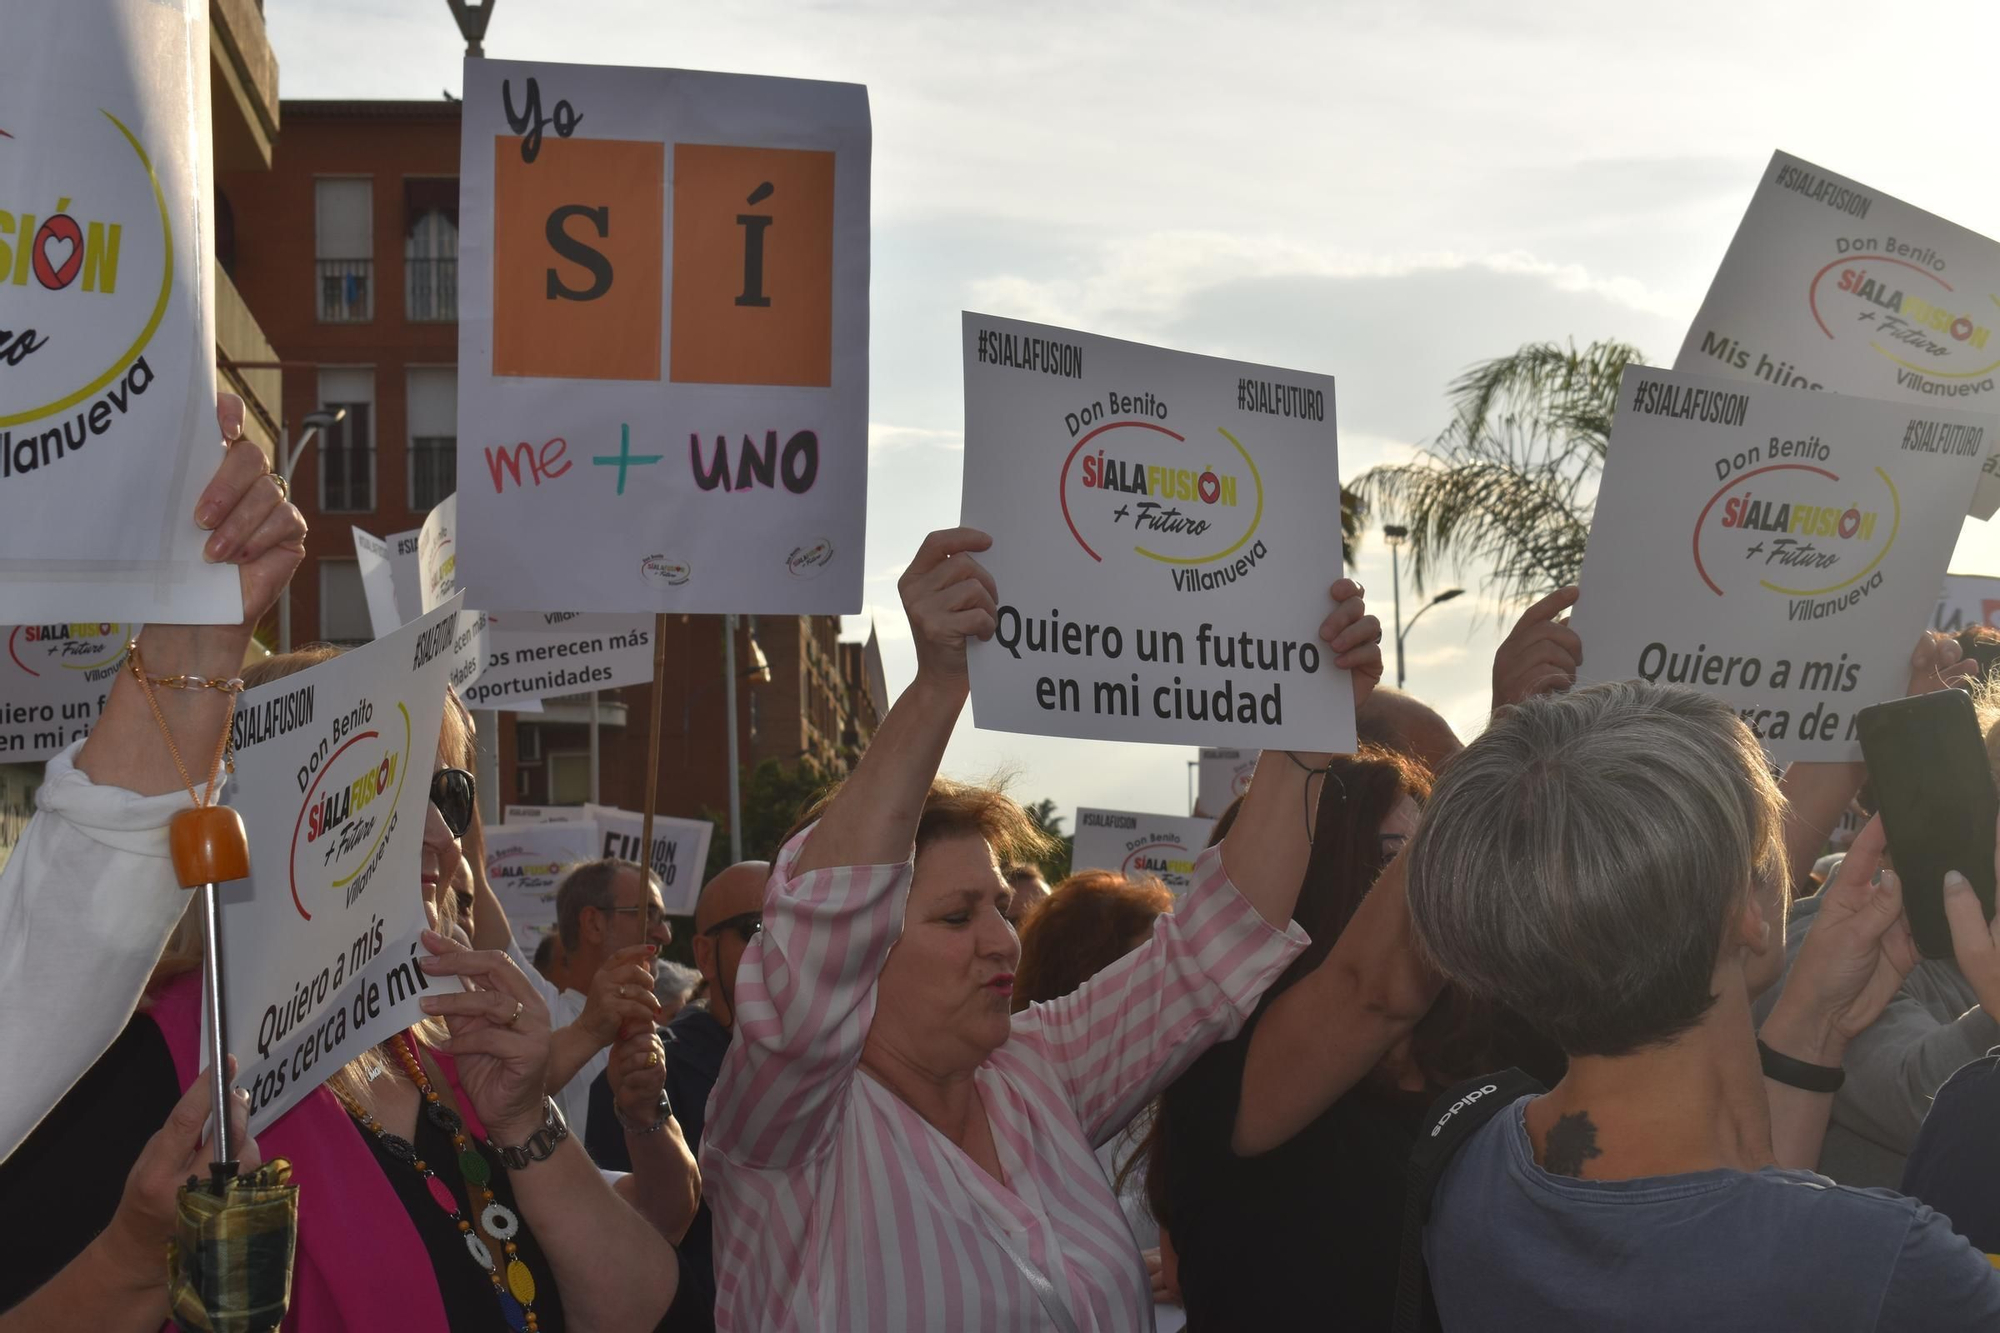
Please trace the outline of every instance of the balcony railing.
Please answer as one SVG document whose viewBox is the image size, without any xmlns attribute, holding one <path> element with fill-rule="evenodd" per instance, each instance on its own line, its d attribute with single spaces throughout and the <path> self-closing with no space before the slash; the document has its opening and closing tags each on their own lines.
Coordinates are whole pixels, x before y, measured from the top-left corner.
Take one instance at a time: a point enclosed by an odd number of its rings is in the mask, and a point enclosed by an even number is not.
<svg viewBox="0 0 2000 1333">
<path fill-rule="evenodd" d="M 457 320 L 457 262 L 455 258 L 406 258 L 405 263 L 406 285 L 406 316 L 412 322 L 453 322 Z"/>
<path fill-rule="evenodd" d="M 318 259 L 316 263 L 318 286 L 318 318 L 320 322 L 367 322 L 373 319 L 372 259 Z"/>
</svg>

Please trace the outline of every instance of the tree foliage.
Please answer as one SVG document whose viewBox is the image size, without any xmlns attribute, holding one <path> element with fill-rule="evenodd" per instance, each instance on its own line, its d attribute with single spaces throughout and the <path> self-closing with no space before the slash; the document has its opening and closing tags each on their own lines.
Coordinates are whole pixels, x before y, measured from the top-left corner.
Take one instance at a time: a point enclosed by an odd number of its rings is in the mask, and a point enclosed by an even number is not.
<svg viewBox="0 0 2000 1333">
<path fill-rule="evenodd" d="M 1448 387 L 1453 420 L 1430 446 L 1410 463 L 1377 466 L 1358 478 L 1354 489 L 1366 512 L 1407 526 L 1409 567 L 1418 591 L 1453 568 L 1487 567 L 1487 586 L 1505 604 L 1520 604 L 1577 581 L 1624 368 L 1644 361 L 1642 352 L 1628 344 L 1606 341 L 1586 346 L 1529 343 L 1510 355 L 1473 365 Z"/>
</svg>

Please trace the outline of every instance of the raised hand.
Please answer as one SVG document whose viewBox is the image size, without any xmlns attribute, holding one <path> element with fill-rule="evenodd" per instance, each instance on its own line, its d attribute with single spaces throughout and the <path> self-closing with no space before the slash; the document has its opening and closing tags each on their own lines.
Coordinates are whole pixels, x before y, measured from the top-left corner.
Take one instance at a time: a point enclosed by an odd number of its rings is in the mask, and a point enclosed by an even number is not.
<svg viewBox="0 0 2000 1333">
<path fill-rule="evenodd" d="M 654 1126 L 661 1094 L 666 1082 L 664 1046 L 653 1026 L 648 1023 L 627 1030 L 613 1046 L 607 1068 L 607 1080 L 613 1093 L 616 1113 L 621 1124 L 640 1131 Z"/>
<path fill-rule="evenodd" d="M 974 529 L 961 527 L 930 532 L 899 581 L 899 590 L 915 639 L 919 679 L 960 689 L 967 687 L 966 640 L 973 638 L 984 640 L 992 635 L 997 625 L 997 588 L 991 575 L 969 553 L 991 548 L 991 537 Z"/>
<path fill-rule="evenodd" d="M 1878 871 L 1886 839 L 1879 820 L 1874 818 L 1860 831 L 1834 879 L 1823 892 L 1819 913 L 1788 974 L 1780 1008 L 1799 1001 L 1807 1005 L 1815 1026 L 1824 1026 L 1836 1048 L 1810 1054 L 1785 1048 L 1784 1053 L 1820 1063 L 1838 1063 L 1838 1051 L 1875 1021 L 1920 958 L 1903 913 L 1900 882 L 1892 871 Z"/>
<path fill-rule="evenodd" d="M 653 975 L 648 965 L 657 952 L 656 946 L 646 944 L 626 947 L 612 954 L 591 980 L 584 1008 L 573 1024 L 589 1032 L 600 1048 L 610 1045 L 622 1034 L 637 1025 L 644 1031 L 652 1031 L 661 1009 L 654 990 Z"/>
<path fill-rule="evenodd" d="M 1907 693 L 1914 696 L 1956 686 L 1978 676 L 1978 662 L 1965 658 L 1962 648 L 1954 637 L 1935 631 L 1924 631 L 1911 656 L 1911 670 Z"/>
<path fill-rule="evenodd" d="M 510 1145 L 523 1142 L 542 1126 L 546 1069 L 550 1056 L 550 1021 L 548 1011 L 531 984 L 503 951 L 475 951 L 429 930 L 421 938 L 430 955 L 418 961 L 428 976 L 457 976 L 467 989 L 426 995 L 419 1003 L 424 1013 L 445 1018 L 450 1030 L 449 1050 L 456 1062 L 458 1079 L 491 1137 L 497 1144 Z"/>
<path fill-rule="evenodd" d="M 209 562 L 238 564 L 245 612 L 243 628 L 252 628 L 272 606 L 303 557 L 307 526 L 260 449 L 242 435 L 244 404 L 235 394 L 218 395 L 217 418 L 226 450 L 217 471 L 197 503 L 193 519 L 201 529 L 212 531 L 203 551 Z"/>
<path fill-rule="evenodd" d="M 204 1132 L 210 1118 L 212 1079 L 205 1067 L 171 1110 L 166 1122 L 147 1142 L 128 1175 L 120 1201 L 107 1232 L 121 1252 L 143 1257 L 148 1264 L 157 1265 L 161 1251 L 174 1232 L 179 1188 L 192 1176 L 206 1176 L 213 1156 L 212 1139 Z M 247 1135 L 248 1097 L 237 1089 L 230 1108 L 232 1140 L 237 1146 L 238 1169 L 245 1173 L 256 1170 L 261 1162 L 256 1142 Z M 237 1061 L 229 1056 L 228 1069 L 233 1082 Z"/>
<path fill-rule="evenodd" d="M 1318 633 L 1333 655 L 1333 665 L 1352 672 L 1354 704 L 1358 707 L 1379 683 L 1383 673 L 1383 659 L 1381 649 L 1382 629 L 1377 618 L 1366 614 L 1363 586 L 1348 578 L 1341 578 L 1328 591 L 1336 607 L 1321 623 Z"/>
<path fill-rule="evenodd" d="M 1582 641 L 1563 614 L 1576 603 L 1580 589 L 1569 585 L 1550 594 L 1526 610 L 1495 654 L 1493 672 L 1493 710 L 1520 703 L 1542 694 L 1566 689 L 1574 683 L 1583 655 Z"/>
</svg>

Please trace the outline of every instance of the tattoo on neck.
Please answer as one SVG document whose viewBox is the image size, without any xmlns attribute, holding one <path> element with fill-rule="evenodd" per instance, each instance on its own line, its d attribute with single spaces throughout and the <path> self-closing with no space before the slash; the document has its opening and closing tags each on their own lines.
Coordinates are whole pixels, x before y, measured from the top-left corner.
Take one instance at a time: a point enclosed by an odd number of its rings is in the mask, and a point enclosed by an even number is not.
<svg viewBox="0 0 2000 1333">
<path fill-rule="evenodd" d="M 1553 1174 L 1580 1178 L 1586 1161 L 1601 1156 L 1601 1150 L 1597 1145 L 1597 1131 L 1587 1112 L 1581 1111 L 1561 1116 L 1547 1134 L 1544 1146 L 1544 1169 Z"/>
</svg>

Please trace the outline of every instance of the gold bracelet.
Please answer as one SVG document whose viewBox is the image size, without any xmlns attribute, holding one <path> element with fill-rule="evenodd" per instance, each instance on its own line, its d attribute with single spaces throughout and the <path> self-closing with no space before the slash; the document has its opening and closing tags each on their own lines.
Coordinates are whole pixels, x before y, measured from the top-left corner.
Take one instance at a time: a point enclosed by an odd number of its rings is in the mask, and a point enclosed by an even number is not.
<svg viewBox="0 0 2000 1333">
<path fill-rule="evenodd" d="M 186 690 L 211 689 L 234 695 L 242 693 L 247 686 L 241 677 L 227 678 L 206 678 L 186 674 L 171 676 L 145 676 L 136 638 L 128 640 L 126 647 L 128 662 L 134 676 L 142 682 L 161 687 Z"/>
</svg>

